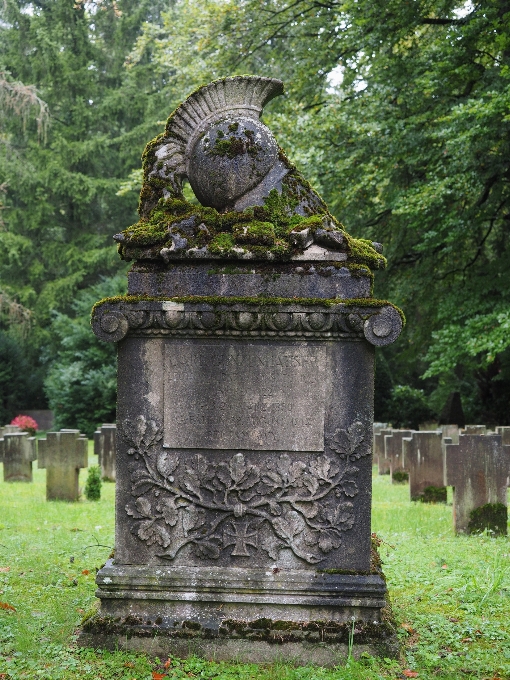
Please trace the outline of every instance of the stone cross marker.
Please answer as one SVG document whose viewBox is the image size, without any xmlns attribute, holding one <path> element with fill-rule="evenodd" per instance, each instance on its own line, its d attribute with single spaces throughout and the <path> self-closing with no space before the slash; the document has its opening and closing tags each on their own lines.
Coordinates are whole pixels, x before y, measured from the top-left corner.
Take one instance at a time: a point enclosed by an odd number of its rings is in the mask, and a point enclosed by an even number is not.
<svg viewBox="0 0 510 680">
<path fill-rule="evenodd" d="M 412 431 L 410 430 L 392 430 L 390 434 L 384 435 L 385 458 L 389 465 L 391 483 L 395 482 L 394 476 L 397 472 L 397 478 L 399 473 L 407 473 L 407 469 L 404 468 L 404 463 L 402 457 L 402 441 L 404 437 L 411 437 Z"/>
<path fill-rule="evenodd" d="M 122 258 L 135 261 L 128 277 L 128 294 L 144 299 L 106 300 L 94 308 L 91 326 L 101 340 L 118 342 L 117 466 L 115 559 L 98 572 L 99 620 L 87 623 L 82 639 L 85 644 L 128 644 L 157 653 L 189 654 L 190 637 L 198 653 L 253 661 L 297 657 L 331 665 L 345 647 L 340 637 L 354 617 L 375 643 L 373 621 L 380 621 L 386 587 L 380 573 L 370 572 L 370 533 L 374 347 L 393 343 L 403 328 L 399 312 L 390 304 L 371 299 L 370 269 L 384 266 L 380 244 L 354 240 L 341 227 L 322 200 L 280 150 L 270 130 L 259 119 L 264 105 L 284 90 L 280 80 L 242 76 L 215 81 L 192 94 L 169 118 L 165 131 L 146 146 L 139 223 L 115 236 Z M 303 631 L 316 620 L 327 621 L 333 634 L 325 646 L 306 649 L 302 642 L 272 647 L 271 639 L 292 639 L 276 632 L 277 625 Z M 200 203 L 187 203 L 182 192 L 183 179 L 187 179 Z M 162 637 L 147 641 L 147 627 L 155 623 Z M 266 627 L 256 642 L 249 639 L 263 618 Z M 105 635 L 100 617 L 112 617 L 116 622 Z"/>
<path fill-rule="evenodd" d="M 409 472 L 410 501 L 422 500 L 428 502 L 446 502 L 447 498 L 444 482 L 442 439 L 442 431 L 420 431 L 412 433 L 411 437 L 403 437 L 402 442 L 403 467 Z"/>
<path fill-rule="evenodd" d="M 5 482 L 14 482 L 18 481 L 29 482 L 33 482 L 32 467 L 32 462 L 37 459 L 35 437 L 29 437 L 28 433 L 18 431 L 5 434 L 3 440 L 0 440 L 0 461 L 3 461 L 4 472 L 3 473 L 3 478 Z"/>
<path fill-rule="evenodd" d="M 468 533 L 479 530 L 486 519 L 497 533 L 507 534 L 506 516 L 508 477 L 510 469 L 510 446 L 503 445 L 501 435 L 460 435 L 458 444 L 445 444 L 445 484 L 454 487 L 453 507 L 454 525 L 456 533 Z"/>
<path fill-rule="evenodd" d="M 38 468 L 46 468 L 46 494 L 47 500 L 54 500 L 77 501 L 79 497 L 79 469 L 88 467 L 88 458 L 87 454 L 88 440 L 84 435 L 80 435 L 79 430 L 63 430 L 59 432 L 48 432 L 45 439 L 38 439 Z"/>
<path fill-rule="evenodd" d="M 115 472 L 116 450 L 116 424 L 103 424 L 100 429 L 94 432 L 94 454 L 98 456 L 98 462 L 101 468 L 102 479 L 115 482 L 116 477 Z"/>
</svg>

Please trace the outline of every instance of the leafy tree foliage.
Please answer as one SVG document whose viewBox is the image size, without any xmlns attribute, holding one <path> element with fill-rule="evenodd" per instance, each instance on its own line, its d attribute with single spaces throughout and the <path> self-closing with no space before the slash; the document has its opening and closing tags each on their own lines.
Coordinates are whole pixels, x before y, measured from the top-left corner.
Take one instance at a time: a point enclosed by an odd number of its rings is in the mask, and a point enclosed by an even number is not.
<svg viewBox="0 0 510 680">
<path fill-rule="evenodd" d="M 126 285 L 124 275 L 120 274 L 115 277 L 104 281 L 78 293 L 72 307 L 72 314 L 55 313 L 51 326 L 52 344 L 45 350 L 52 356 L 45 384 L 46 391 L 50 407 L 56 413 L 55 424 L 56 429 L 69 427 L 77 429 L 91 437 L 97 426 L 103 422 L 115 422 L 116 396 L 116 356 L 114 344 L 100 342 L 90 329 L 90 309 L 96 301 L 104 297 L 123 294 Z"/>
</svg>

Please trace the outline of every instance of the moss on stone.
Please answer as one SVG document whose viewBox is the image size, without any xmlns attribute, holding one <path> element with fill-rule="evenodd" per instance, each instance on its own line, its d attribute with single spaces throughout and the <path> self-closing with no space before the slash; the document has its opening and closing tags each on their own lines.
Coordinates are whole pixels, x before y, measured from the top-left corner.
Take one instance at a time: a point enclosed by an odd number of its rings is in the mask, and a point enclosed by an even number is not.
<svg viewBox="0 0 510 680">
<path fill-rule="evenodd" d="M 446 487 L 442 487 L 428 486 L 423 491 L 419 498 L 420 502 L 431 503 L 446 503 L 447 499 L 447 491 Z"/>
<path fill-rule="evenodd" d="M 287 298 L 263 296 L 251 297 L 194 296 L 173 296 L 125 295 L 104 298 L 94 304 L 91 314 L 92 318 L 103 304 L 134 304 L 142 302 L 167 302 L 198 304 L 207 304 L 213 306 L 230 306 L 238 304 L 261 306 L 304 305 L 329 307 L 339 305 L 350 307 L 378 307 L 391 306 L 398 311 L 405 324 L 405 317 L 400 309 L 388 301 L 372 298 L 354 298 L 350 299 L 328 298 Z"/>
<path fill-rule="evenodd" d="M 241 245 L 249 244 L 250 245 L 260 245 L 271 246 L 275 245 L 276 238 L 274 226 L 271 222 L 251 221 L 253 222 L 234 224 L 232 232 L 234 240 Z"/>
<path fill-rule="evenodd" d="M 490 531 L 495 535 L 507 535 L 508 511 L 507 506 L 501 503 L 492 504 L 488 503 L 471 511 L 468 527 L 468 534 L 480 533 L 486 530 Z"/>
</svg>

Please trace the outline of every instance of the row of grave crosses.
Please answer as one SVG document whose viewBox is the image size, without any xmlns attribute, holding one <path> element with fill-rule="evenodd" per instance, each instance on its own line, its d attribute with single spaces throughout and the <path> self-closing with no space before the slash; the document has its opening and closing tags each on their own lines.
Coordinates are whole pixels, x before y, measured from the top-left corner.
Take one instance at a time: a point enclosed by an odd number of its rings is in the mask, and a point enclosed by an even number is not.
<svg viewBox="0 0 510 680">
<path fill-rule="evenodd" d="M 488 433 L 485 427 L 480 425 L 468 426 L 463 431 L 454 425 L 442 426 L 440 430 L 430 431 L 395 430 L 380 424 L 374 424 L 374 461 L 378 466 L 379 474 L 389 474 L 392 482 L 409 479 L 410 501 L 422 500 L 432 502 L 447 502 L 447 486 L 453 487 L 453 514 L 454 528 L 457 533 L 468 533 L 477 525 L 473 523 L 474 512 L 481 508 L 506 508 L 510 470 L 510 427 L 498 427 L 495 432 Z M 507 534 L 506 522 L 500 521 L 504 526 L 497 527 L 497 533 Z"/>
<path fill-rule="evenodd" d="M 0 429 L 0 460 L 3 464 L 4 482 L 33 482 L 32 463 L 37 460 L 38 468 L 46 469 L 46 494 L 47 500 L 77 501 L 79 497 L 79 470 L 88 467 L 88 439 L 77 429 L 63 429 L 57 432 L 48 432 L 45 438 L 38 439 L 14 426 L 6 426 Z M 94 453 L 98 455 L 103 479 L 115 481 L 116 425 L 104 424 L 94 435 Z"/>
</svg>

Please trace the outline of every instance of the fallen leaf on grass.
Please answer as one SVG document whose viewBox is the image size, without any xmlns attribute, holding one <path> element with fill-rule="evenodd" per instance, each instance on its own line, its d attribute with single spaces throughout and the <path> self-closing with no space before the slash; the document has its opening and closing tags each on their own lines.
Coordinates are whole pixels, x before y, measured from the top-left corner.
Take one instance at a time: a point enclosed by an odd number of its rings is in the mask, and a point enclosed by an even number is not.
<svg viewBox="0 0 510 680">
<path fill-rule="evenodd" d="M 152 679 L 155 680 L 163 680 L 168 677 L 165 674 L 153 671 L 152 674 Z"/>
<path fill-rule="evenodd" d="M 406 630 L 409 635 L 413 634 L 415 631 L 415 629 L 408 623 L 402 623 L 401 626 L 404 630 Z"/>
<path fill-rule="evenodd" d="M 462 643 L 472 642 L 473 641 L 472 638 L 468 637 L 466 637 L 461 640 Z"/>
<path fill-rule="evenodd" d="M 16 608 L 13 606 L 9 604 L 4 602 L 0 602 L 0 609 L 2 609 L 10 611 L 16 611 Z"/>
<path fill-rule="evenodd" d="M 10 567 L 0 567 L 0 572 L 1 572 L 5 573 L 10 571 Z"/>
<path fill-rule="evenodd" d="M 134 668 L 135 666 L 134 662 L 125 662 L 124 665 L 124 667 L 129 668 Z"/>
<path fill-rule="evenodd" d="M 89 575 L 90 573 L 90 571 L 86 569 L 82 570 L 82 575 Z"/>
<path fill-rule="evenodd" d="M 418 677 L 418 673 L 417 671 L 413 671 L 409 669 L 405 669 L 402 674 L 406 677 L 412 678 L 416 678 Z"/>
</svg>

